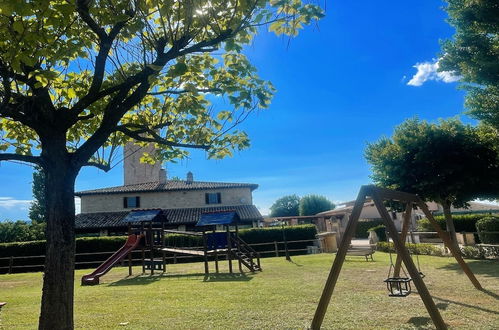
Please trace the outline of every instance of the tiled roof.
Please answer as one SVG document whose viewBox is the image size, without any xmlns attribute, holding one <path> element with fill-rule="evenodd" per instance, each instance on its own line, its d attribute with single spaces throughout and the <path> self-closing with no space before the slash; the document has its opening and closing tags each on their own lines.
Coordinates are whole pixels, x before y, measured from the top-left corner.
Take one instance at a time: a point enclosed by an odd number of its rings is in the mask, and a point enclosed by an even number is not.
<svg viewBox="0 0 499 330">
<path fill-rule="evenodd" d="M 166 224 L 182 225 L 183 224 L 196 224 L 202 213 L 209 212 L 235 210 L 239 216 L 242 222 L 250 222 L 264 219 L 258 210 L 254 205 L 238 205 L 236 206 L 225 206 L 201 208 L 166 209 L 162 209 L 162 215 L 165 220 Z M 76 229 L 92 229 L 115 228 L 127 227 L 128 224 L 123 221 L 129 211 L 122 211 L 118 212 L 107 212 L 89 213 L 77 214 L 75 223 Z"/>
<path fill-rule="evenodd" d="M 207 182 L 197 181 L 190 182 L 183 180 L 168 180 L 164 183 L 156 182 L 152 182 L 133 185 L 129 185 L 97 189 L 78 192 L 75 193 L 76 196 L 104 194 L 126 193 L 137 192 L 154 192 L 167 191 L 190 190 L 218 189 L 223 188 L 249 188 L 252 190 L 258 188 L 258 184 L 242 183 Z"/>
</svg>

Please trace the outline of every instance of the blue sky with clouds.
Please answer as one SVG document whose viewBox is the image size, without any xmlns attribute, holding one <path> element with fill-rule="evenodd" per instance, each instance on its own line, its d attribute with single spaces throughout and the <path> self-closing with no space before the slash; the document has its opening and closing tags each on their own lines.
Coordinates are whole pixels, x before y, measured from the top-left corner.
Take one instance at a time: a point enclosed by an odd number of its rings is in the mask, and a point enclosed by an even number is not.
<svg viewBox="0 0 499 330">
<path fill-rule="evenodd" d="M 246 50 L 247 55 L 258 69 L 261 77 L 274 82 L 277 92 L 269 109 L 255 114 L 240 127 L 249 133 L 252 141 L 251 148 L 236 154 L 233 158 L 216 161 L 206 159 L 204 152 L 194 152 L 189 160 L 167 165 L 169 175 L 183 177 L 189 171 L 193 171 L 195 180 L 259 183 L 260 187 L 254 193 L 254 202 L 264 215 L 274 200 L 286 194 L 322 194 L 334 201 L 353 200 L 361 184 L 369 183 L 369 167 L 363 156 L 366 143 L 392 133 L 393 127 L 407 118 L 414 116 L 429 120 L 463 114 L 463 92 L 456 89 L 455 76 L 435 73 L 438 66 L 439 40 L 451 37 L 454 31 L 445 21 L 444 2 L 436 0 L 405 2 L 407 1 L 358 2 L 339 0 L 326 2 L 326 17 L 316 26 L 307 28 L 298 38 L 290 40 L 262 32 Z M 26 219 L 31 193 L 31 167 L 4 162 L 0 166 L 0 219 Z M 123 184 L 122 166 L 117 166 L 110 173 L 104 173 L 92 168 L 84 169 L 77 180 L 76 189 L 82 190 Z M 470 121 L 465 115 L 463 120 Z"/>
</svg>

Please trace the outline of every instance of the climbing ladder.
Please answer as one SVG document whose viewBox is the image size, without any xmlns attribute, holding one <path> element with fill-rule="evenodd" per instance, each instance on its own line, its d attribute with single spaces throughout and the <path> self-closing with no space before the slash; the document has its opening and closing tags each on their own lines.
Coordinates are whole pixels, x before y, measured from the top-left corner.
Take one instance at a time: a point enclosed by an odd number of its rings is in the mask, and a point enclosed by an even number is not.
<svg viewBox="0 0 499 330">
<path fill-rule="evenodd" d="M 230 251 L 234 259 L 236 259 L 243 265 L 248 268 L 251 272 L 262 271 L 260 260 L 260 254 L 256 251 L 239 237 L 234 235 L 230 235 L 230 241 L 232 249 Z"/>
</svg>

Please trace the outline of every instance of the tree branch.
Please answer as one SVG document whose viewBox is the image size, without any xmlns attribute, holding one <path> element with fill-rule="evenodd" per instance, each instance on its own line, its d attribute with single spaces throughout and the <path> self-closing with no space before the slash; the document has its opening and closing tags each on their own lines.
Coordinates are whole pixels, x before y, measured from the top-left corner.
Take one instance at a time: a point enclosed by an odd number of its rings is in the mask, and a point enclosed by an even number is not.
<svg viewBox="0 0 499 330">
<path fill-rule="evenodd" d="M 186 144 L 169 141 L 163 138 L 153 130 L 148 130 L 144 132 L 133 131 L 123 126 L 119 126 L 116 130 L 121 132 L 126 135 L 138 141 L 156 143 L 161 144 L 167 146 L 189 148 L 191 148 L 207 150 L 211 147 L 207 145 L 190 144 Z M 151 137 L 147 137 L 140 134 L 142 133 L 147 133 L 153 136 Z"/>
<path fill-rule="evenodd" d="M 109 164 L 104 164 L 92 161 L 90 161 L 83 165 L 84 166 L 90 166 L 95 167 L 105 172 L 108 172 L 111 168 Z"/>
<path fill-rule="evenodd" d="M 102 95 L 102 96 L 98 93 L 102 85 L 104 78 L 105 69 L 110 50 L 115 39 L 126 24 L 126 20 L 116 23 L 108 34 L 92 19 L 89 13 L 87 3 L 85 0 L 78 0 L 77 4 L 78 6 L 77 10 L 80 16 L 94 32 L 99 38 L 99 51 L 95 60 L 95 67 L 91 85 L 86 95 L 77 102 L 73 107 L 70 112 L 73 117 L 72 125 L 73 123 L 81 119 L 77 118 L 78 114 L 85 110 L 88 106 L 100 98 L 106 96 L 106 94 Z M 127 12 L 130 18 L 134 16 L 136 12 Z"/>
<path fill-rule="evenodd" d="M 100 39 L 101 40 L 106 39 L 108 36 L 104 29 L 98 25 L 96 21 L 90 16 L 88 5 L 91 1 L 87 0 L 77 0 L 77 11 L 79 15 L 82 19 L 90 28 Z"/>
<path fill-rule="evenodd" d="M 191 92 L 195 91 L 196 92 L 206 93 L 215 92 L 222 92 L 222 89 L 218 88 L 204 88 L 206 89 L 199 88 L 195 88 L 197 89 L 189 90 L 169 90 L 158 92 L 151 92 L 147 94 L 150 95 L 158 95 L 171 94 L 175 94 L 177 95 Z"/>
<path fill-rule="evenodd" d="M 0 153 L 0 161 L 6 161 L 13 160 L 31 163 L 41 165 L 42 163 L 42 159 L 38 156 L 23 155 L 19 154 L 11 153 Z"/>
</svg>

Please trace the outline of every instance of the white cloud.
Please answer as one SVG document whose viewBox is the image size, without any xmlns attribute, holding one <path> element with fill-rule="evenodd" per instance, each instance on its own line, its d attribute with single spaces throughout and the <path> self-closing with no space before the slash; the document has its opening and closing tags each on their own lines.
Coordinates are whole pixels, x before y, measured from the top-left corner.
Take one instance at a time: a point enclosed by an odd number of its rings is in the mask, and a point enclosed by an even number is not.
<svg viewBox="0 0 499 330">
<path fill-rule="evenodd" d="M 456 82 L 461 78 L 453 74 L 453 72 L 446 71 L 438 72 L 439 64 L 438 60 L 431 62 L 426 62 L 418 63 L 412 67 L 417 68 L 417 72 L 411 79 L 407 84 L 411 86 L 420 86 L 424 83 L 429 80 L 442 81 L 446 83 Z"/>
<path fill-rule="evenodd" d="M 31 204 L 32 200 L 21 200 L 15 199 L 12 197 L 0 197 L 0 208 L 10 209 L 17 208 L 23 210 L 27 210 Z"/>
</svg>

